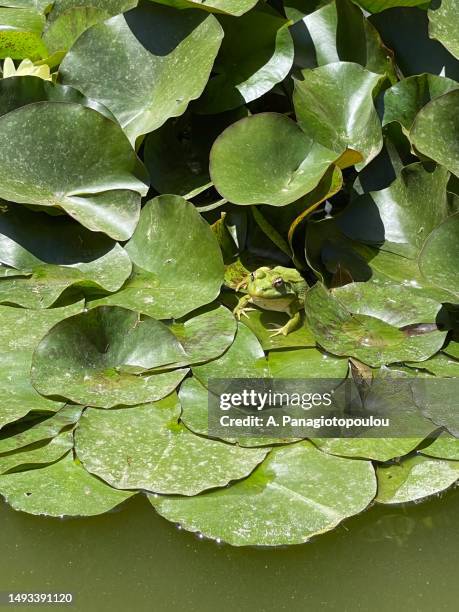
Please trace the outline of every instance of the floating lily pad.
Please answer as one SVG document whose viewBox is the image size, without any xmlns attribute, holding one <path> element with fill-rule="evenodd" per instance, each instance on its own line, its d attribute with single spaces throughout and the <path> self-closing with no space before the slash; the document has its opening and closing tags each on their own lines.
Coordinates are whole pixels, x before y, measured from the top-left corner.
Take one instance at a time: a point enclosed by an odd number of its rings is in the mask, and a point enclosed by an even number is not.
<svg viewBox="0 0 459 612">
<path fill-rule="evenodd" d="M 22 6 L 18 5 L 18 8 L 0 8 L 0 58 L 10 57 L 13 59 L 22 59 L 26 57 L 33 60 L 46 57 L 48 53 L 46 46 L 42 40 L 41 36 L 45 23 L 45 17 L 33 8 L 26 8 L 22 2 Z"/>
<path fill-rule="evenodd" d="M 172 392 L 188 371 L 183 369 L 160 373 L 142 373 L 153 368 L 170 367 L 186 358 L 185 352 L 178 341 L 165 325 L 151 318 L 141 318 L 138 313 L 117 307 L 99 307 L 67 319 L 55 326 L 43 339 L 35 350 L 31 374 L 33 385 L 42 395 L 64 397 L 78 403 L 108 408 L 121 404 L 132 405 L 158 400 Z M 69 345 L 74 348 L 69 352 Z"/>
<path fill-rule="evenodd" d="M 273 546 L 306 542 L 314 535 L 330 530 L 347 517 L 359 513 L 367 507 L 377 491 L 373 467 L 370 462 L 337 458 L 318 451 L 310 442 L 301 442 L 272 452 L 250 477 L 228 488 L 190 498 L 150 498 L 151 503 L 161 515 L 191 531 L 197 531 L 210 538 L 224 541 L 236 546 L 249 545 L 260 545 Z"/>
<path fill-rule="evenodd" d="M 429 35 L 438 40 L 459 60 L 459 21 L 457 7 L 455 0 L 441 0 L 441 2 L 428 11 L 429 23 Z"/>
<path fill-rule="evenodd" d="M 141 164 L 123 133 L 117 125 L 93 110 L 76 104 L 45 102 L 25 106 L 0 117 L 0 197 L 10 201 L 62 209 L 90 230 L 103 232 L 116 239 L 125 240 L 131 236 L 137 222 L 140 209 L 140 195 L 145 195 L 147 188 L 144 182 L 138 178 L 141 172 Z M 40 154 L 46 150 L 47 155 Z"/>
<path fill-rule="evenodd" d="M 459 360 L 440 352 L 435 355 L 431 358 L 422 362 L 414 363 L 408 361 L 406 365 L 410 367 L 424 369 L 437 376 L 446 377 L 454 377 L 459 378 Z"/>
<path fill-rule="evenodd" d="M 418 112 L 430 101 L 452 90 L 459 88 L 459 83 L 449 78 L 426 73 L 420 75 L 416 75 L 406 78 L 394 85 L 385 92 L 384 101 L 384 112 L 383 125 L 387 124 L 393 121 L 397 121 L 409 132 Z"/>
<path fill-rule="evenodd" d="M 97 287 L 110 291 L 118 290 L 131 273 L 132 265 L 129 257 L 122 247 L 103 234 L 91 232 L 64 216 L 51 217 L 43 213 L 32 213 L 26 208 L 0 203 L 0 259 L 2 263 L 17 269 L 19 273 L 26 272 L 26 278 L 11 278 L 0 282 L 0 302 L 14 303 L 29 308 L 46 308 L 53 304 L 65 289 L 73 285 L 85 287 Z"/>
<path fill-rule="evenodd" d="M 419 323 L 425 324 L 429 323 L 434 324 L 442 304 L 418 294 L 411 288 L 393 284 L 378 284 L 370 282 L 364 283 L 351 283 L 343 287 L 337 288 L 332 291 L 333 296 L 351 312 L 358 315 L 366 315 L 377 318 L 398 328 Z"/>
<path fill-rule="evenodd" d="M 337 62 L 302 72 L 303 80 L 296 80 L 293 100 L 297 119 L 300 126 L 314 141 L 336 152 L 338 157 L 349 149 L 361 155 L 356 157 L 356 161 L 363 161 L 364 165 L 371 161 L 382 149 L 382 138 L 381 125 L 373 103 L 373 91 L 382 78 L 380 74 L 376 74 L 368 71 L 358 64 L 347 62 Z M 354 120 L 357 115 L 360 121 Z"/>
<path fill-rule="evenodd" d="M 269 353 L 268 362 L 271 374 L 274 378 L 313 379 L 313 378 L 332 379 L 343 379 L 347 376 L 348 370 L 348 359 L 344 358 L 338 358 L 329 354 L 324 353 L 314 348 L 284 351 L 273 351 Z"/>
<path fill-rule="evenodd" d="M 363 8 L 372 13 L 377 13 L 386 10 L 390 8 L 399 7 L 412 7 L 425 4 L 427 3 L 423 0 L 357 0 L 357 3 Z"/>
<path fill-rule="evenodd" d="M 239 323 L 235 340 L 228 350 L 219 358 L 203 365 L 194 366 L 192 369 L 193 373 L 200 382 L 206 386 L 210 378 L 262 378 L 269 375 L 269 372 L 264 352 L 256 336 L 243 324 Z"/>
<path fill-rule="evenodd" d="M 344 438 L 313 439 L 314 444 L 324 452 L 334 455 L 352 458 L 363 458 L 383 462 L 402 457 L 412 451 L 422 442 L 422 438 L 415 437 L 411 438 L 358 438 L 342 439 Z"/>
<path fill-rule="evenodd" d="M 386 250 L 413 259 L 417 257 L 428 235 L 450 214 L 446 189 L 450 174 L 444 168 L 426 169 L 421 163 L 415 163 L 402 168 L 400 175 L 388 188 L 362 195 L 353 200 L 337 219 L 338 226 L 349 238 L 382 247 Z M 413 278 L 412 274 L 407 278 Z"/>
<path fill-rule="evenodd" d="M 223 31 L 216 18 L 201 11 L 179 11 L 151 2 L 142 2 L 139 6 L 123 15 L 115 16 L 103 23 L 94 25 L 81 36 L 66 56 L 60 68 L 62 81 L 75 87 L 87 95 L 98 100 L 113 112 L 132 143 L 141 135 L 159 128 L 168 118 L 181 115 L 186 109 L 190 101 L 198 97 L 202 92 L 208 79 L 223 36 Z M 119 86 L 113 88 L 113 82 L 117 82 Z"/>
<path fill-rule="evenodd" d="M 119 293 L 104 299 L 102 303 L 130 307 L 160 319 L 181 317 L 193 310 L 213 301 L 219 293 L 224 273 L 222 255 L 216 239 L 210 227 L 201 217 L 194 206 L 179 196 L 159 196 L 146 204 L 142 211 L 140 221 L 132 238 L 125 248 L 137 268 L 133 277 Z M 169 240 L 170 235 L 174 235 L 174 241 Z"/>
<path fill-rule="evenodd" d="M 232 343 L 235 337 L 237 327 L 236 320 L 232 313 L 222 305 L 205 309 L 190 316 L 183 321 L 174 321 L 169 328 L 182 345 L 187 355 L 187 363 L 203 363 L 215 359 L 224 353 Z"/>
<path fill-rule="evenodd" d="M 457 272 L 457 263 L 459 256 L 459 213 L 449 217 L 434 230 L 428 237 L 419 257 L 419 266 L 421 271 L 425 278 L 433 284 L 438 286 L 459 296 L 459 280 Z"/>
<path fill-rule="evenodd" d="M 210 80 L 196 107 L 200 113 L 216 113 L 240 106 L 259 98 L 270 90 L 287 76 L 292 66 L 294 54 L 293 42 L 288 27 L 288 22 L 268 6 L 261 5 L 238 19 L 223 16 L 219 19 L 224 31 L 222 45 L 213 69 L 215 75 Z"/>
<path fill-rule="evenodd" d="M 86 469 L 117 488 L 130 489 L 142 489 L 153 492 L 171 494 L 195 495 L 206 489 L 226 486 L 230 481 L 246 477 L 265 457 L 268 451 L 264 449 L 246 449 L 201 437 L 192 433 L 178 421 L 181 409 L 175 395 L 157 403 L 109 412 L 95 409 L 88 409 L 81 420 L 76 434 L 76 452 Z"/>
<path fill-rule="evenodd" d="M 29 449 L 24 449 L 20 451 L 0 457 L 0 475 L 13 470 L 18 471 L 22 471 L 28 466 L 36 466 L 42 464 L 46 464 L 53 463 L 63 457 L 69 450 L 73 448 L 74 441 L 72 432 L 66 432 L 56 436 L 46 444 Z"/>
<path fill-rule="evenodd" d="M 296 123 L 284 116 L 276 113 L 261 113 L 236 122 L 225 130 L 214 143 L 210 156 L 210 172 L 212 180 L 220 194 L 233 203 L 244 205 L 265 203 L 276 206 L 283 206 L 292 202 L 314 189 L 332 162 L 338 157 L 336 153 L 313 141 L 312 137 L 301 130 Z"/>
<path fill-rule="evenodd" d="M 459 439 L 443 431 L 432 444 L 422 449 L 421 454 L 431 457 L 443 459 L 459 461 Z"/>
<path fill-rule="evenodd" d="M 18 450 L 33 444 L 54 438 L 63 430 L 76 423 L 82 414 L 83 407 L 69 404 L 60 409 L 52 416 L 39 423 L 32 426 L 20 433 L 4 438 L 0 440 L 0 454 Z"/>
<path fill-rule="evenodd" d="M 93 25 L 110 17 L 134 8 L 137 4 L 137 0 L 59 0 L 54 3 L 48 16 L 43 38 L 50 53 L 69 50 L 81 34 Z"/>
<path fill-rule="evenodd" d="M 403 503 L 418 500 L 440 492 L 451 486 L 459 477 L 459 462 L 433 459 L 422 456 L 418 456 L 405 459 L 401 464 L 377 468 L 378 487 L 377 502 L 387 504 Z"/>
<path fill-rule="evenodd" d="M 432 159 L 445 167 L 459 177 L 459 116 L 457 110 L 459 103 L 459 90 L 456 89 L 436 98 L 424 106 L 422 110 L 418 113 L 411 129 L 409 137 L 415 148 L 422 154 Z"/>
<path fill-rule="evenodd" d="M 58 517 L 67 516 L 89 516 L 102 514 L 117 506 L 136 493 L 116 490 L 90 475 L 78 462 L 74 461 L 71 452 L 62 459 L 48 467 L 4 475 L 0 477 L 0 493 L 14 509 L 32 514 Z"/>
<path fill-rule="evenodd" d="M 336 297 L 318 283 L 306 293 L 305 305 L 306 319 L 316 337 L 318 343 L 328 351 L 336 355 L 350 355 L 371 366 L 375 367 L 399 361 L 410 360 L 422 361 L 429 358 L 439 350 L 444 342 L 445 332 L 429 330 L 425 333 L 414 333 L 409 329 L 404 331 L 378 318 L 365 314 L 356 314 Z M 414 360 L 410 355 L 420 355 Z"/>
<path fill-rule="evenodd" d="M 37 393 L 30 383 L 30 372 L 33 352 L 40 339 L 58 322 L 81 311 L 83 307 L 83 302 L 63 308 L 35 311 L 4 306 L 0 306 L 0 316 L 2 323 L 0 330 L 0 428 L 22 417 L 32 410 L 56 412 L 64 404 L 44 398 Z"/>
</svg>

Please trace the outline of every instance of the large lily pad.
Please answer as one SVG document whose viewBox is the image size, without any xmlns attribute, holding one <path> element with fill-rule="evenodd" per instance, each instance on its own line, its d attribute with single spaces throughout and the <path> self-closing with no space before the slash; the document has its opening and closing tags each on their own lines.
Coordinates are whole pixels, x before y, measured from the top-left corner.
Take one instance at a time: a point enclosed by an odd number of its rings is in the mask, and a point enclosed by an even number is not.
<svg viewBox="0 0 459 612">
<path fill-rule="evenodd" d="M 100 303 L 117 305 L 135 309 L 160 319 L 181 317 L 193 310 L 213 301 L 219 293 L 224 274 L 222 255 L 216 239 L 208 224 L 203 220 L 193 205 L 178 196 L 160 196 L 147 203 L 142 211 L 140 221 L 132 238 L 125 248 L 136 266 L 133 276 L 121 291 L 104 299 Z M 170 235 L 174 235 L 174 241 L 170 240 Z"/>
<path fill-rule="evenodd" d="M 33 385 L 42 395 L 64 397 L 78 403 L 108 408 L 121 404 L 132 405 L 158 400 L 173 391 L 188 371 L 183 369 L 166 372 L 141 374 L 148 370 L 174 366 L 185 359 L 186 353 L 178 341 L 165 325 L 148 317 L 141 318 L 138 313 L 117 307 L 99 307 L 67 319 L 55 326 L 43 339 L 35 350 L 31 374 Z M 69 345 L 73 347 L 72 351 L 68 350 Z"/>
<path fill-rule="evenodd" d="M 419 152 L 444 166 L 459 177 L 459 117 L 457 110 L 459 103 L 459 90 L 456 89 L 434 99 L 426 105 L 417 115 L 410 132 L 410 139 L 412 143 Z"/>
<path fill-rule="evenodd" d="M 200 382 L 207 387 L 210 378 L 262 378 L 268 375 L 269 372 L 264 352 L 256 336 L 245 326 L 239 323 L 235 340 L 228 350 L 219 358 L 206 364 L 192 367 L 193 373 Z"/>
<path fill-rule="evenodd" d="M 360 309 L 353 305 L 346 306 L 339 297 L 327 292 L 323 286 L 317 284 L 307 292 L 305 307 L 307 321 L 315 335 L 318 343 L 328 351 L 336 355 L 351 355 L 363 362 L 374 367 L 403 360 L 413 360 L 411 355 L 420 355 L 414 361 L 422 361 L 432 356 L 442 347 L 446 333 L 429 329 L 424 333 L 413 333 L 409 328 L 404 331 L 379 318 L 370 315 L 353 312 Z M 366 310 L 363 304 L 361 310 Z M 369 290 L 371 296 L 371 286 Z"/>
<path fill-rule="evenodd" d="M 65 516 L 90 516 L 105 513 L 131 497 L 135 493 L 116 490 L 90 475 L 78 462 L 74 461 L 70 452 L 61 460 L 47 467 L 0 476 L 0 493 L 14 509 L 32 514 L 60 517 Z"/>
<path fill-rule="evenodd" d="M 76 104 L 44 102 L 25 106 L 0 117 L 0 196 L 9 201 L 61 209 L 92 231 L 101 231 L 116 239 L 126 239 L 131 236 L 137 222 L 140 209 L 140 195 L 145 195 L 147 188 L 144 182 L 140 179 L 141 165 L 125 136 L 117 125 L 93 110 Z"/>
<path fill-rule="evenodd" d="M 179 11 L 150 2 L 142 2 L 139 6 L 126 14 L 116 16 L 87 30 L 77 41 L 61 64 L 60 72 L 63 82 L 74 86 L 87 95 L 100 101 L 113 112 L 132 143 L 141 135 L 159 128 L 168 118 L 181 115 L 191 101 L 200 95 L 206 84 L 223 36 L 222 28 L 214 16 L 193 10 Z M 113 88 L 113 82 L 117 82 L 119 86 Z"/>
<path fill-rule="evenodd" d="M 459 23 L 457 7 L 455 0 L 441 0 L 438 4 L 428 11 L 429 23 L 429 35 L 434 38 L 440 41 L 455 57 L 459 59 Z"/>
<path fill-rule="evenodd" d="M 373 468 L 370 462 L 344 459 L 325 454 L 319 451 L 309 442 L 301 442 L 272 452 L 250 477 L 228 488 L 190 498 L 150 498 L 151 503 L 161 515 L 191 531 L 197 531 L 208 537 L 224 541 L 236 546 L 247 545 L 260 545 L 273 546 L 305 542 L 314 535 L 330 530 L 347 517 L 360 512 L 366 508 L 376 493 L 376 484 Z"/>
<path fill-rule="evenodd" d="M 263 113 L 239 120 L 224 131 L 215 142 L 210 155 L 210 175 L 217 189 L 223 197 L 236 204 L 246 205 L 263 203 L 278 206 L 289 204 L 314 189 L 332 162 L 338 157 L 336 153 L 315 142 L 312 137 L 301 130 L 296 123 L 284 116 L 276 113 Z"/>
<path fill-rule="evenodd" d="M 313 70 L 302 72 L 303 80 L 296 80 L 293 100 L 298 123 L 314 140 L 329 149 L 336 151 L 338 157 L 350 149 L 358 153 L 365 164 L 371 161 L 380 151 L 382 147 L 381 125 L 373 103 L 373 91 L 381 79 L 381 75 L 370 72 L 358 64 L 347 62 L 339 62 L 325 65 Z"/>
<path fill-rule="evenodd" d="M 317 439 L 313 439 L 314 444 L 324 452 L 344 457 L 355 458 L 363 458 L 383 462 L 402 457 L 412 451 L 422 442 L 422 438 L 376 438 L 355 438 L 345 439 L 341 438 Z"/>
<path fill-rule="evenodd" d="M 14 59 L 22 59 L 27 57 L 33 60 L 41 58 L 46 56 L 48 52 L 46 46 L 40 37 L 45 24 L 45 17 L 33 8 L 21 8 L 25 5 L 22 2 L 22 7 L 14 8 L 0 8 L 0 58 L 10 57 Z"/>
<path fill-rule="evenodd" d="M 377 471 L 378 483 L 378 493 L 376 499 L 379 503 L 391 504 L 401 503 L 418 500 L 443 491 L 453 484 L 459 477 L 459 462 L 434 459 L 423 456 L 417 456 L 406 459 L 399 464 L 386 467 L 378 467 Z"/>
<path fill-rule="evenodd" d="M 132 265 L 126 252 L 116 243 L 103 234 L 91 232 L 64 216 L 50 216 L 43 213 L 33 213 L 23 207 L 5 204 L 1 204 L 0 221 L 0 262 L 17 270 L 18 275 L 25 272 L 26 277 L 12 278 L 0 281 L 0 302 L 9 302 L 29 308 L 46 308 L 53 304 L 65 289 L 73 285 L 102 288 L 108 291 L 117 291 L 131 273 Z"/>
<path fill-rule="evenodd" d="M 454 89 L 459 89 L 459 83 L 453 80 L 448 78 L 427 73 L 419 75 L 415 75 L 407 78 L 394 85 L 385 92 L 384 101 L 384 112 L 383 125 L 387 124 L 393 121 L 397 121 L 409 132 L 418 112 L 430 101 Z"/>
<path fill-rule="evenodd" d="M 294 54 L 293 44 L 287 21 L 270 7 L 261 5 L 255 10 L 247 13 L 238 19 L 231 17 L 219 17 L 224 30 L 224 39 L 214 67 L 215 76 L 210 79 L 204 92 L 197 105 L 199 112 L 206 113 L 217 113 L 249 103 L 265 94 L 286 77 L 292 66 Z"/>
<path fill-rule="evenodd" d="M 0 428 L 20 418 L 31 411 L 47 411 L 56 412 L 63 404 L 40 396 L 31 385 L 29 378 L 33 351 L 40 340 L 58 321 L 82 311 L 83 302 L 71 306 L 49 310 L 33 311 L 4 306 L 0 306 L 0 314 L 2 322 L 0 333 Z"/>
<path fill-rule="evenodd" d="M 88 408 L 80 422 L 76 435 L 76 452 L 88 471 L 98 476 L 116 488 L 129 489 L 142 489 L 153 492 L 171 494 L 195 495 L 206 489 L 225 486 L 231 481 L 246 477 L 265 457 L 268 451 L 264 449 L 246 449 L 216 441 L 208 440 L 192 433 L 178 421 L 180 406 L 175 395 L 156 403 L 108 412 Z"/>
</svg>

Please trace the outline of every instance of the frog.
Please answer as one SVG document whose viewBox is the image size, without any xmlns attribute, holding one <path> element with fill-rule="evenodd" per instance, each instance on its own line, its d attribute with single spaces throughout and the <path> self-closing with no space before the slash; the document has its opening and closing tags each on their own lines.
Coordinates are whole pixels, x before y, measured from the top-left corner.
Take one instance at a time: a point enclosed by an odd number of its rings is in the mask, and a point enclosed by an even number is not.
<svg viewBox="0 0 459 612">
<path fill-rule="evenodd" d="M 251 304 L 265 310 L 284 312 L 290 316 L 289 321 L 278 329 L 272 331 L 271 337 L 279 335 L 286 336 L 299 327 L 301 320 L 301 311 L 304 305 L 304 298 L 308 285 L 298 270 L 281 266 L 270 267 L 264 266 L 257 269 L 245 278 L 236 289 L 246 289 L 247 293 L 241 297 L 233 312 L 239 321 L 243 315 L 248 317 L 248 312 L 255 310 Z"/>
</svg>

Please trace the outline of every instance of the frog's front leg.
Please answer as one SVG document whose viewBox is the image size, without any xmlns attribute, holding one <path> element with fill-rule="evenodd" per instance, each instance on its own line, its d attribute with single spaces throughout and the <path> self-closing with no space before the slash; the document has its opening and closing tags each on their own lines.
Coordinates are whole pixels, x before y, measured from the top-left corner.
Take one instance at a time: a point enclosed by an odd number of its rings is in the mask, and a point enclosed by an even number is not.
<svg viewBox="0 0 459 612">
<path fill-rule="evenodd" d="M 296 311 L 285 325 L 270 334 L 271 337 L 274 337 L 278 335 L 282 335 L 286 336 L 293 331 L 299 327 L 301 320 L 301 316 L 300 311 Z"/>
<path fill-rule="evenodd" d="M 240 298 L 238 303 L 234 309 L 233 313 L 240 321 L 242 315 L 248 317 L 247 312 L 255 310 L 254 308 L 247 307 L 247 304 L 251 303 L 252 300 L 250 295 L 245 295 Z"/>
</svg>

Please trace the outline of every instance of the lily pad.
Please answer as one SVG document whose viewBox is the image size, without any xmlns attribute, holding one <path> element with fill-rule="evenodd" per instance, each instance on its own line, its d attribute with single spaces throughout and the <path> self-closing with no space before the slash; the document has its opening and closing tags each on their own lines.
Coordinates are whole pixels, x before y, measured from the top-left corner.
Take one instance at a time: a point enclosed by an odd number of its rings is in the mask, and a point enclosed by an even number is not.
<svg viewBox="0 0 459 612">
<path fill-rule="evenodd" d="M 64 458 L 48 467 L 4 475 L 0 477 L 0 494 L 4 496 L 6 501 L 16 510 L 32 514 L 58 517 L 69 516 L 91 516 L 105 513 L 134 495 L 136 493 L 116 490 L 90 475 L 69 453 Z"/>
<path fill-rule="evenodd" d="M 376 438 L 355 438 L 345 439 L 341 438 L 317 439 L 312 440 L 317 447 L 322 451 L 334 455 L 352 458 L 363 458 L 381 462 L 385 462 L 391 460 L 401 457 L 411 452 L 422 442 L 422 438 Z"/>
<path fill-rule="evenodd" d="M 143 168 L 123 133 L 117 125 L 93 110 L 76 104 L 44 102 L 25 106 L 0 117 L 0 196 L 9 201 L 61 209 L 92 231 L 101 231 L 116 239 L 124 240 L 130 237 L 137 223 L 140 210 L 140 196 L 146 194 L 147 186 L 139 177 Z M 40 154 L 46 150 L 47 155 Z"/>
<path fill-rule="evenodd" d="M 88 408 L 79 424 L 76 435 L 76 452 L 86 469 L 116 488 L 139 489 L 165 494 L 195 495 L 206 489 L 226 486 L 230 481 L 246 477 L 265 457 L 268 451 L 264 449 L 246 449 L 197 436 L 178 422 L 180 406 L 175 395 L 157 403 L 108 412 Z"/>
<path fill-rule="evenodd" d="M 63 457 L 69 450 L 73 448 L 74 441 L 72 432 L 68 432 L 58 435 L 46 444 L 29 449 L 24 449 L 18 452 L 4 456 L 0 456 L 0 475 L 13 470 L 18 471 L 23 471 L 28 466 L 53 463 Z"/>
<path fill-rule="evenodd" d="M 268 376 L 269 372 L 264 352 L 256 336 L 243 324 L 239 323 L 235 340 L 228 350 L 219 358 L 203 365 L 193 366 L 192 370 L 194 375 L 204 386 L 208 385 L 209 379 L 214 378 L 262 378 Z"/>
<path fill-rule="evenodd" d="M 294 54 L 293 42 L 288 27 L 288 21 L 268 6 L 261 5 L 238 19 L 228 16 L 218 18 L 225 32 L 221 48 L 216 60 L 213 71 L 215 75 L 209 81 L 196 107 L 199 113 L 216 113 L 240 106 L 259 98 L 270 90 L 287 76 L 292 66 Z"/>
<path fill-rule="evenodd" d="M 136 268 L 133 277 L 119 293 L 104 299 L 102 303 L 130 307 L 160 319 L 181 317 L 193 310 L 211 302 L 218 296 L 224 275 L 222 255 L 216 239 L 210 227 L 201 217 L 194 206 L 179 196 L 159 196 L 146 204 L 142 210 L 140 221 L 131 240 L 126 244 L 126 249 Z M 174 235 L 174 241 L 170 240 L 170 235 Z"/>
<path fill-rule="evenodd" d="M 356 159 L 366 165 L 382 150 L 382 138 L 381 125 L 373 103 L 373 91 L 382 78 L 380 74 L 375 74 L 352 62 L 337 62 L 302 72 L 303 80 L 296 80 L 293 100 L 297 119 L 300 126 L 314 141 L 336 152 L 338 157 L 349 149 L 359 154 Z M 359 121 L 355 120 L 358 115 Z"/>
<path fill-rule="evenodd" d="M 347 306 L 336 296 L 327 292 L 323 286 L 317 284 L 306 293 L 305 308 L 307 321 L 316 337 L 318 343 L 329 352 L 336 355 L 350 355 L 369 365 L 374 367 L 405 360 L 421 361 L 429 358 L 439 350 L 444 342 L 445 332 L 429 330 L 425 333 L 413 333 L 408 329 L 404 331 L 374 316 L 352 312 L 352 308 Z M 419 355 L 415 360 L 410 355 Z"/>
<path fill-rule="evenodd" d="M 434 442 L 420 451 L 421 454 L 426 456 L 443 459 L 459 461 L 459 439 L 443 431 Z"/>
<path fill-rule="evenodd" d="M 429 23 L 429 36 L 440 41 L 452 55 L 459 59 L 459 22 L 457 10 L 457 6 L 454 0 L 441 0 L 439 4 L 428 11 Z"/>
<path fill-rule="evenodd" d="M 203 91 L 222 40 L 223 31 L 216 18 L 201 11 L 179 11 L 150 2 L 141 2 L 139 6 L 123 15 L 115 16 L 103 23 L 94 25 L 79 38 L 61 64 L 60 73 L 63 83 L 72 85 L 87 95 L 98 100 L 113 112 L 132 143 L 141 135 L 159 128 L 168 118 L 181 115 L 186 109 L 190 101 L 198 97 Z M 113 88 L 113 82 L 117 82 L 119 86 Z"/>
<path fill-rule="evenodd" d="M 252 475 L 241 482 L 220 491 L 206 493 L 192 498 L 150 498 L 151 503 L 161 515 L 190 531 L 199 532 L 205 536 L 237 546 L 248 545 L 274 546 L 306 542 L 313 536 L 332 529 L 344 519 L 365 509 L 376 494 L 376 482 L 373 468 L 370 462 L 338 458 L 321 452 L 308 442 L 302 442 L 273 451 Z"/>
<path fill-rule="evenodd" d="M 278 206 L 283 206 L 292 202 L 314 189 L 333 161 L 338 157 L 336 153 L 315 142 L 311 136 L 303 132 L 296 123 L 284 116 L 276 113 L 261 113 L 236 122 L 225 130 L 214 143 L 210 156 L 210 175 L 217 189 L 222 196 L 235 204 L 246 205 L 263 203 Z"/>
<path fill-rule="evenodd" d="M 137 4 L 137 0 L 57 0 L 53 5 L 47 19 L 47 23 L 44 33 L 43 38 L 50 53 L 69 50 L 81 34 L 93 25 L 110 17 L 134 8 Z"/>
<path fill-rule="evenodd" d="M 435 355 L 431 358 L 422 362 L 414 363 L 408 361 L 406 365 L 410 367 L 424 369 L 437 376 L 444 377 L 454 377 L 459 378 L 459 361 L 441 352 Z"/>
<path fill-rule="evenodd" d="M 408 133 L 410 130 L 418 112 L 430 101 L 452 90 L 459 88 L 459 83 L 453 80 L 448 78 L 427 73 L 420 74 L 409 77 L 399 82 L 386 91 L 384 97 L 384 111 L 383 126 L 393 121 L 399 122 Z"/>
<path fill-rule="evenodd" d="M 357 3 L 363 8 L 368 11 L 372 13 L 377 13 L 391 8 L 398 7 L 412 7 L 425 4 L 427 3 L 423 0 L 357 0 Z"/>
<path fill-rule="evenodd" d="M 25 271 L 27 278 L 12 278 L 0 281 L 0 302 L 9 302 L 29 308 L 46 308 L 53 304 L 65 289 L 73 285 L 84 287 L 96 287 L 111 291 L 118 290 L 131 273 L 132 265 L 129 257 L 122 247 L 103 234 L 91 232 L 64 216 L 51 217 L 43 213 L 33 213 L 26 208 L 0 203 L 0 262 L 17 269 L 18 274 Z"/>
<path fill-rule="evenodd" d="M 429 236 L 419 256 L 419 266 L 421 271 L 425 278 L 433 284 L 438 286 L 459 296 L 459 280 L 457 272 L 457 263 L 459 256 L 459 213 L 449 217 L 434 230 Z"/>
<path fill-rule="evenodd" d="M 187 364 L 195 364 L 207 362 L 217 358 L 223 354 L 233 342 L 237 327 L 236 320 L 232 313 L 225 306 L 208 307 L 192 314 L 183 321 L 175 321 L 168 327 L 181 344 L 187 355 Z"/>
<path fill-rule="evenodd" d="M 257 0 L 153 0 L 156 2 L 178 8 L 200 8 L 207 11 L 232 15 L 237 17 L 244 14 L 251 9 L 257 4 Z"/>
<path fill-rule="evenodd" d="M 348 359 L 344 358 L 338 358 L 332 355 L 324 353 L 315 348 L 309 348 L 305 349 L 284 351 L 271 351 L 268 358 L 268 362 L 271 374 L 274 378 L 313 379 L 311 378 L 328 379 L 342 379 L 346 378 L 348 371 Z"/>
<path fill-rule="evenodd" d="M 138 313 L 117 307 L 99 307 L 67 319 L 55 326 L 43 339 L 35 350 L 31 374 L 33 386 L 43 395 L 64 397 L 78 403 L 108 408 L 121 404 L 132 405 L 158 400 L 172 392 L 186 374 L 186 369 L 155 373 L 142 374 L 154 368 L 172 367 L 187 356 L 179 342 L 163 323 L 147 317 L 142 318 Z M 67 350 L 69 346 L 73 347 L 72 351 Z"/>
<path fill-rule="evenodd" d="M 451 486 L 459 477 L 459 462 L 434 459 L 422 456 L 416 456 L 404 460 L 401 464 L 385 467 L 381 466 L 377 468 L 378 487 L 377 502 L 387 504 L 403 503 L 422 499 L 440 492 Z"/>
<path fill-rule="evenodd" d="M 60 409 L 53 415 L 41 422 L 32 426 L 20 433 L 4 438 L 0 439 L 0 454 L 18 450 L 33 444 L 54 438 L 65 429 L 73 425 L 77 422 L 81 415 L 83 407 L 69 404 Z"/>
<path fill-rule="evenodd" d="M 459 90 L 456 89 L 434 99 L 423 107 L 416 117 L 409 135 L 411 142 L 420 153 L 432 159 L 445 167 L 459 177 L 459 116 L 457 110 L 459 103 Z"/>
<path fill-rule="evenodd" d="M 26 76 L 14 76 L 7 78 L 0 79 L 0 116 L 24 106 L 38 102 L 60 102 L 75 103 L 96 110 L 109 119 L 115 120 L 113 114 L 101 104 L 94 100 L 89 99 L 80 92 L 74 88 L 45 80 L 36 76 Z"/>
<path fill-rule="evenodd" d="M 63 402 L 56 402 L 39 395 L 32 386 L 30 382 L 30 372 L 33 352 L 40 339 L 58 322 L 81 311 L 84 303 L 81 302 L 67 307 L 36 311 L 0 306 L 0 314 L 2 322 L 0 334 L 0 428 L 22 417 L 31 411 L 45 411 L 55 412 L 62 407 Z"/>
<path fill-rule="evenodd" d="M 394 180 L 388 188 L 362 195 L 354 199 L 337 219 L 338 226 L 349 238 L 378 246 L 385 250 L 413 259 L 417 257 L 427 237 L 450 214 L 446 190 L 450 174 L 444 168 L 426 169 L 420 162 L 403 167 L 399 177 Z"/>
<path fill-rule="evenodd" d="M 45 23 L 45 17 L 33 8 L 21 8 L 25 5 L 22 2 L 22 7 L 16 8 L 0 8 L 0 58 L 10 57 L 13 59 L 22 59 L 26 57 L 33 60 L 46 57 L 48 53 L 46 46 L 42 40 L 41 36 Z"/>
</svg>

